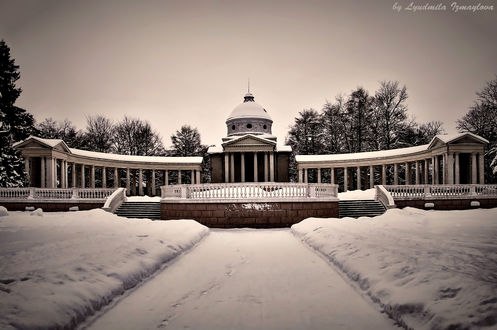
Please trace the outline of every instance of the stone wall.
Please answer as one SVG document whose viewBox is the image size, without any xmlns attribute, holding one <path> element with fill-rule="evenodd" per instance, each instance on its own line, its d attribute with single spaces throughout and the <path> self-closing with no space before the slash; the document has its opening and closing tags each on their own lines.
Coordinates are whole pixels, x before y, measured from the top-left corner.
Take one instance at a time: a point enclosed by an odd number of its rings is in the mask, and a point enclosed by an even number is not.
<svg viewBox="0 0 497 330">
<path fill-rule="evenodd" d="M 338 218 L 338 201 L 328 201 L 324 202 L 308 201 L 304 202 L 265 202 L 252 203 L 248 202 L 200 203 L 175 203 L 173 202 L 161 203 L 161 219 L 165 220 L 182 219 L 193 219 L 209 227 L 222 228 L 247 227 L 256 228 L 288 227 L 305 219 L 311 217 L 320 217 L 324 218 L 333 217 Z"/>
<path fill-rule="evenodd" d="M 471 206 L 471 202 L 476 201 L 480 203 L 480 208 L 490 208 L 497 207 L 497 199 L 457 199 L 449 200 L 447 199 L 433 200 L 395 200 L 395 203 L 398 208 L 413 207 L 423 209 L 448 210 L 458 210 L 471 209 L 478 208 L 478 206 Z M 433 203 L 435 207 L 425 208 L 425 203 Z"/>
<path fill-rule="evenodd" d="M 31 201 L 9 202 L 0 202 L 0 206 L 4 206 L 10 211 L 25 211 L 26 207 L 34 207 L 35 209 L 40 208 L 47 212 L 62 212 L 69 211 L 69 208 L 76 206 L 78 206 L 80 210 L 87 210 L 99 208 L 103 207 L 104 202 L 87 202 L 83 203 L 79 202 L 63 202 Z"/>
</svg>

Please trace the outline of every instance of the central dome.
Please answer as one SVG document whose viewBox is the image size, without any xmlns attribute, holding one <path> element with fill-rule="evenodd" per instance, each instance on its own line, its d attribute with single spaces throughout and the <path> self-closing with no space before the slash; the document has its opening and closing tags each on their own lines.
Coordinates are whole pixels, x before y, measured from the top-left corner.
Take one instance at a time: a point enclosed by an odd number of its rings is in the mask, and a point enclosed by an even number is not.
<svg viewBox="0 0 497 330">
<path fill-rule="evenodd" d="M 229 116 L 228 115 L 227 121 L 239 118 L 252 118 L 257 119 L 259 118 L 264 119 L 271 120 L 271 118 L 265 109 L 260 105 L 254 101 L 254 97 L 251 93 L 247 93 L 244 98 L 244 102 L 235 107 Z"/>
</svg>

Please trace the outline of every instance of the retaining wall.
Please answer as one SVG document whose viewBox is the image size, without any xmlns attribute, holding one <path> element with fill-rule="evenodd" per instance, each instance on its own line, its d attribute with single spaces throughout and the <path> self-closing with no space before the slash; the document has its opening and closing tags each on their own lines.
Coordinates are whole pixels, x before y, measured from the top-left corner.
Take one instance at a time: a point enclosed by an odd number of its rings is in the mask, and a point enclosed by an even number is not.
<svg viewBox="0 0 497 330">
<path fill-rule="evenodd" d="M 35 209 L 40 208 L 47 212 L 60 212 L 69 211 L 69 208 L 76 206 L 78 206 L 80 210 L 88 210 L 93 209 L 100 208 L 104 206 L 105 201 L 88 201 L 84 202 L 78 201 L 53 201 L 55 202 L 47 201 L 18 201 L 20 202 L 8 201 L 6 202 L 0 201 L 0 206 L 4 206 L 10 211 L 25 211 L 26 207 L 34 207 Z"/>
<path fill-rule="evenodd" d="M 399 208 L 409 207 L 413 207 L 423 209 L 448 210 L 459 210 L 479 208 L 492 208 L 497 207 L 497 199 L 430 199 L 428 200 L 395 200 L 395 205 Z M 429 208 L 425 208 L 425 203 L 433 203 L 435 207 Z M 478 206 L 471 206 L 471 202 L 477 201 L 481 204 Z"/>
</svg>

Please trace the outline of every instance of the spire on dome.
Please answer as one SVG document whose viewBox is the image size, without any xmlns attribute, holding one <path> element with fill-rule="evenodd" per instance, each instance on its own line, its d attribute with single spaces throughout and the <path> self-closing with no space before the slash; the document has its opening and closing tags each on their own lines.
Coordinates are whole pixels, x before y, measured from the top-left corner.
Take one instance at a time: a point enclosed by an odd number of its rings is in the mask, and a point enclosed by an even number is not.
<svg viewBox="0 0 497 330">
<path fill-rule="evenodd" d="M 248 78 L 248 85 L 247 94 L 245 94 L 244 99 L 244 103 L 247 102 L 254 102 L 254 98 L 253 94 L 250 93 L 250 78 Z"/>
</svg>

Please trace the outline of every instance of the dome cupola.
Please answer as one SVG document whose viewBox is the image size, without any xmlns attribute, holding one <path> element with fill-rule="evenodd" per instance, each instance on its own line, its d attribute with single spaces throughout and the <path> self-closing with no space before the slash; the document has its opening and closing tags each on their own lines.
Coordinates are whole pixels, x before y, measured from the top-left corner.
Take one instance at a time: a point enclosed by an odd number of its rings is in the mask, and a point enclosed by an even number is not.
<svg viewBox="0 0 497 330">
<path fill-rule="evenodd" d="M 260 105 L 254 101 L 254 96 L 249 91 L 245 94 L 243 103 L 236 106 L 228 117 L 226 121 L 228 136 L 237 135 L 252 134 L 256 135 L 267 134 L 272 135 L 271 129 L 273 121 L 265 109 Z"/>
</svg>

